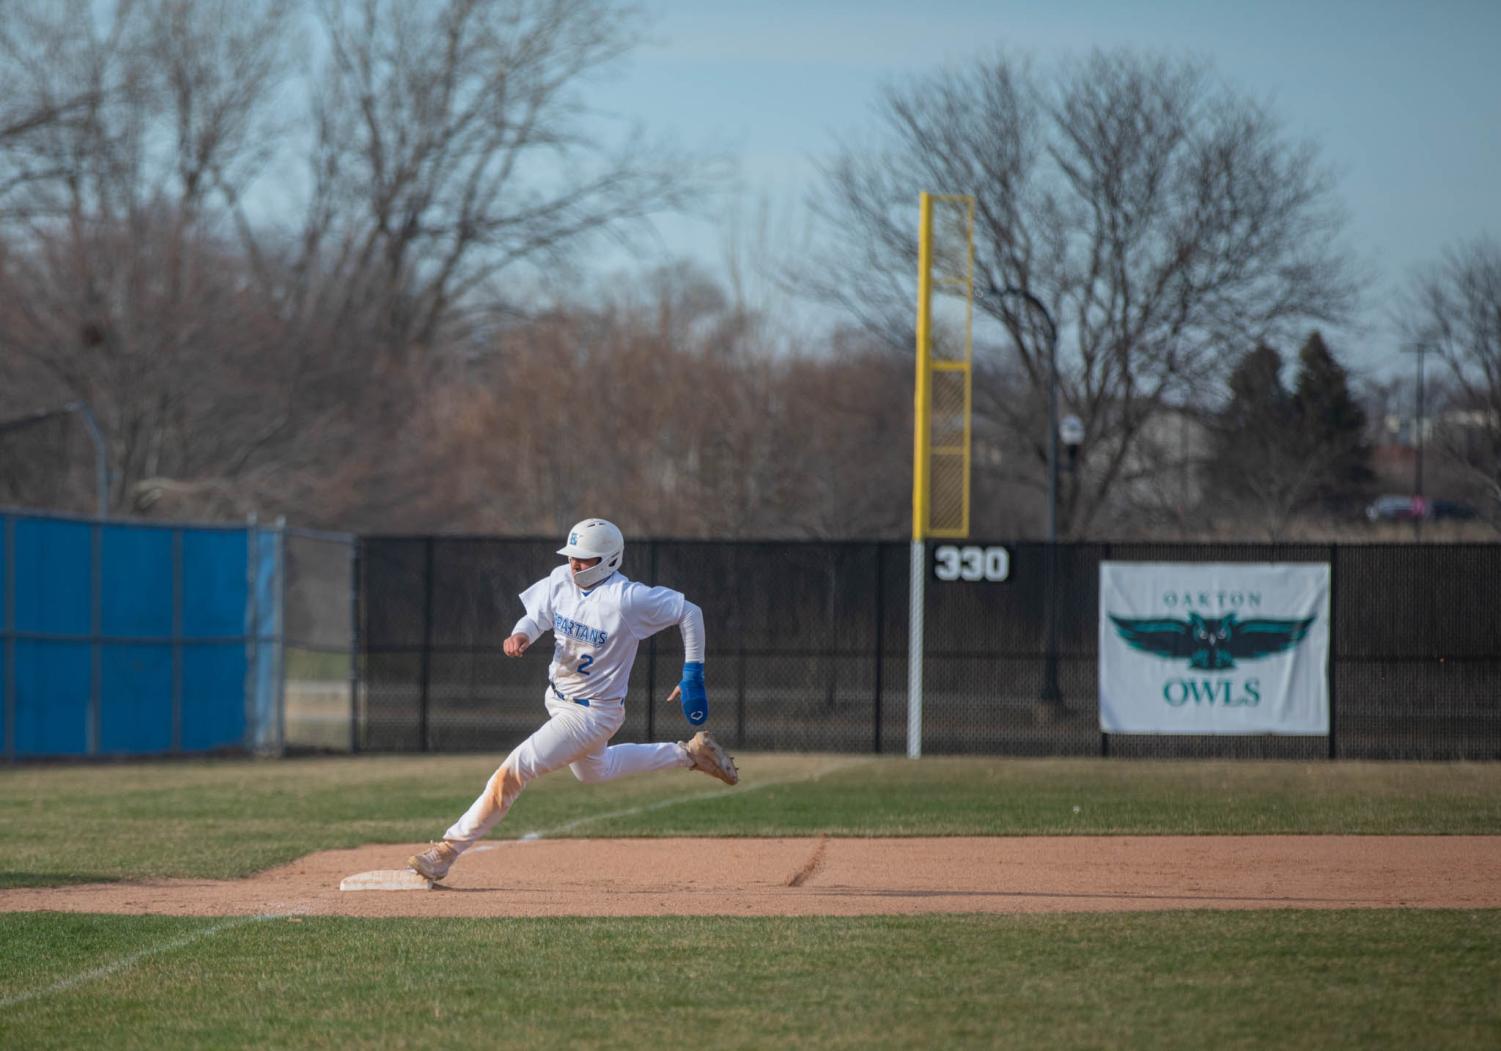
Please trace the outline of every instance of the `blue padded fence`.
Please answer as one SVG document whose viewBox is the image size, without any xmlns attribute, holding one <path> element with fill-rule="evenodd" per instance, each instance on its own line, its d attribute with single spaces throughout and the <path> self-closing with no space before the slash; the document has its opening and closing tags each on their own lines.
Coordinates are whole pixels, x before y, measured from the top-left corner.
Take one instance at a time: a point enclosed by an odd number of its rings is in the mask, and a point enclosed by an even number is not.
<svg viewBox="0 0 1501 1051">
<path fill-rule="evenodd" d="M 168 526 L 112 523 L 0 511 L 0 694 L 4 711 L 3 754 L 6 759 L 170 754 L 279 749 L 281 532 L 257 527 Z"/>
</svg>

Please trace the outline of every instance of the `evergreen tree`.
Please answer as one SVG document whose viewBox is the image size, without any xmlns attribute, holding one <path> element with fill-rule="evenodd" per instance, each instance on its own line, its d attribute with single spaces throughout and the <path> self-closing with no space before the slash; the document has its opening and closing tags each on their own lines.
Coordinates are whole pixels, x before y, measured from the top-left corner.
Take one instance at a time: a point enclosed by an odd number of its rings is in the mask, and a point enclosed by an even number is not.
<svg viewBox="0 0 1501 1051">
<path fill-rule="evenodd" d="M 1243 357 L 1228 379 L 1230 398 L 1217 418 L 1213 434 L 1215 450 L 1205 483 L 1210 494 L 1220 506 L 1261 502 L 1294 452 L 1290 439 L 1292 431 L 1292 399 L 1281 380 L 1282 358 L 1271 346 L 1260 345 Z"/>
<path fill-rule="evenodd" d="M 1367 415 L 1351 394 L 1347 371 L 1336 360 L 1317 330 L 1311 333 L 1299 353 L 1299 366 L 1292 401 L 1294 421 L 1303 457 L 1318 470 L 1309 495 L 1313 503 L 1332 513 L 1347 513 L 1367 499 L 1374 477 L 1370 467 L 1371 451 L 1366 436 Z"/>
</svg>

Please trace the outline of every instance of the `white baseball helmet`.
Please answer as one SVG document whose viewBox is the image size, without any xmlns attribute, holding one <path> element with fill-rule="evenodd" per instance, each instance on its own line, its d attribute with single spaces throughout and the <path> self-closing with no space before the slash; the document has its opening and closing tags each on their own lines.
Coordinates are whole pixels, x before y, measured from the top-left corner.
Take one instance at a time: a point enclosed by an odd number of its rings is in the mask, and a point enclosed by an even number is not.
<svg viewBox="0 0 1501 1051">
<path fill-rule="evenodd" d="M 556 553 L 569 557 L 583 559 L 600 558 L 599 564 L 573 574 L 574 579 L 580 588 L 589 588 L 605 579 L 618 569 L 622 561 L 625 543 L 622 533 L 615 525 L 603 519 L 591 518 L 579 522 L 571 528 L 565 545 Z"/>
</svg>

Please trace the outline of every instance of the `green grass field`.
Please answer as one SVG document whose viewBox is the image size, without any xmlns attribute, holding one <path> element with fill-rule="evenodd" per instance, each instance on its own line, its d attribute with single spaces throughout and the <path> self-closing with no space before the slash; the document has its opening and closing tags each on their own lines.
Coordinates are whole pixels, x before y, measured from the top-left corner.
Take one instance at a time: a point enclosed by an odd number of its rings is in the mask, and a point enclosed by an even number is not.
<svg viewBox="0 0 1501 1051">
<path fill-rule="evenodd" d="M 0 918 L 8 963 L 0 976 L 0 1047 L 62 1047 L 677 1048 L 1226 1047 L 1495 1047 L 1501 1034 L 1495 991 L 1501 986 L 1501 914 L 1366 911 L 1346 914 L 1289 912 L 823 919 L 414 921 L 325 918 L 259 921 L 33 915 Z M 132 966 L 78 985 L 17 1002 L 10 1001 L 145 952 Z"/>
<path fill-rule="evenodd" d="M 767 755 L 742 757 L 743 784 L 734 790 L 677 770 L 588 787 L 559 772 L 530 785 L 497 835 L 510 838 L 534 831 L 573 836 L 755 835 L 1267 834 L 1272 833 L 1501 834 L 1501 764 L 1174 762 L 1071 760 L 924 759 Z M 377 842 L 420 842 L 436 837 L 473 800 L 502 756 L 449 756 L 265 761 L 242 760 L 0 769 L 0 887 L 165 876 L 224 878 L 245 875 L 315 851 Z"/>
<path fill-rule="evenodd" d="M 0 913 L 0 1047 L 646 1047 L 1475 1047 L 1501 1044 L 1501 911 L 1373 911 L 937 917 L 505 920 L 199 919 Z M 737 790 L 676 771 L 592 787 L 555 774 L 529 787 L 502 828 L 503 835 L 920 835 L 1332 833 L 1501 834 L 1501 764 L 1137 762 L 745 756 Z M 159 876 L 239 876 L 324 848 L 431 839 L 472 799 L 500 757 L 450 756 L 31 767 L 0 769 L 0 887 Z"/>
</svg>

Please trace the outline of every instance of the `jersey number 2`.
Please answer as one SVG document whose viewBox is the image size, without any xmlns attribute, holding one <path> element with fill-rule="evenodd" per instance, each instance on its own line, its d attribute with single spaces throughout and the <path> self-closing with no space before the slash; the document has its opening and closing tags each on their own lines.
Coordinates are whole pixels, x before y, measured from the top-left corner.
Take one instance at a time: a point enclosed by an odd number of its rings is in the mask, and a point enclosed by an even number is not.
<svg viewBox="0 0 1501 1051">
<path fill-rule="evenodd" d="M 587 676 L 591 674 L 588 669 L 594 660 L 594 654 L 586 654 L 581 657 L 577 670 L 579 674 Z"/>
</svg>

